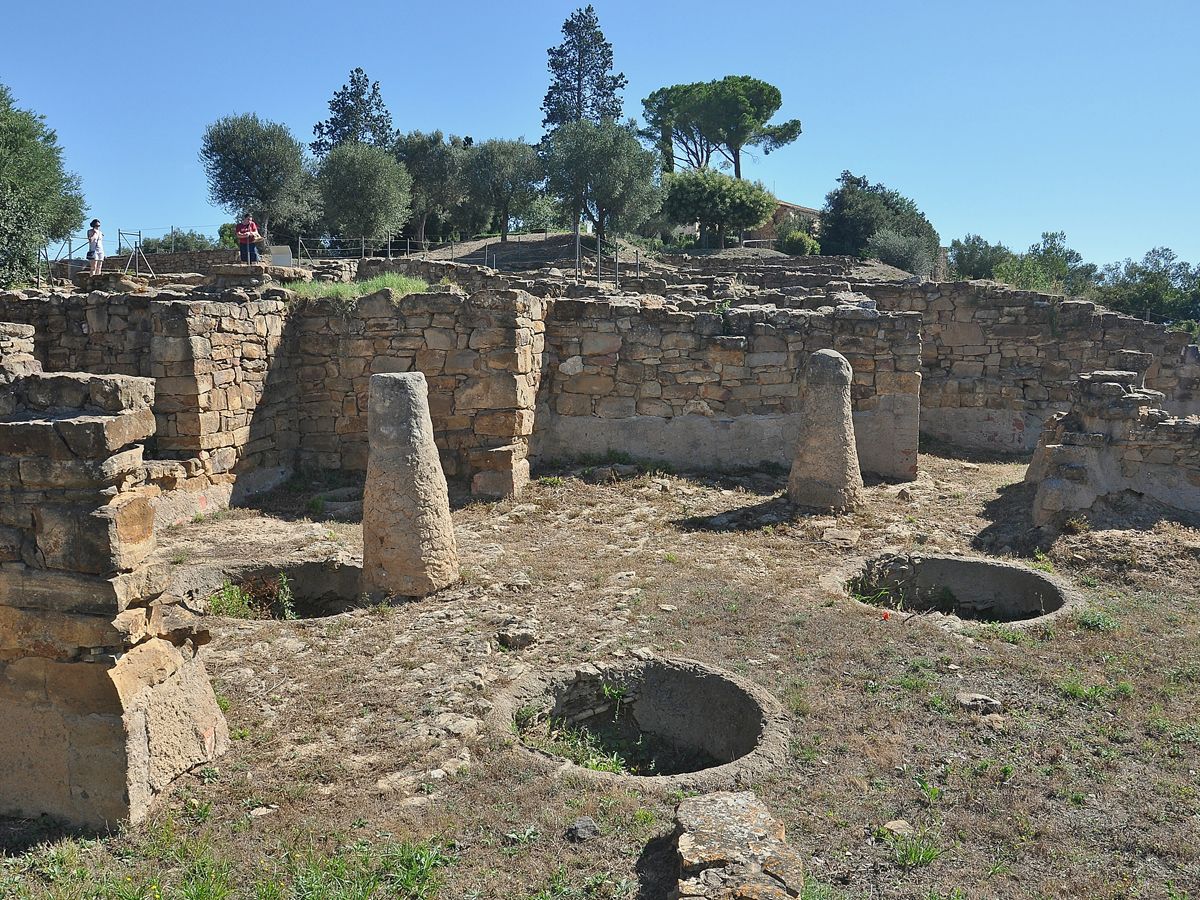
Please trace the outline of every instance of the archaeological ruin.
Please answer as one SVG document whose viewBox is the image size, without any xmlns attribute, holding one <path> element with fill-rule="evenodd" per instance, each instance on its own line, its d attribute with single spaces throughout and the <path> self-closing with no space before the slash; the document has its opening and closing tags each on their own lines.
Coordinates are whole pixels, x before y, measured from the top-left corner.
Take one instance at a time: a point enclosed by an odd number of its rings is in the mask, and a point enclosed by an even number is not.
<svg viewBox="0 0 1200 900">
<path fill-rule="evenodd" d="M 621 639 L 588 635 L 607 662 L 578 657 L 566 641 L 579 635 L 509 606 L 531 584 L 525 573 L 497 586 L 480 568 L 516 553 L 496 536 L 537 508 L 523 502 L 538 471 L 564 467 L 599 484 L 650 472 L 638 492 L 684 497 L 672 534 L 749 532 L 769 536 L 788 523 L 813 523 L 794 554 L 817 554 L 828 597 L 851 598 L 874 625 L 924 615 L 946 640 L 971 640 L 975 625 L 1008 627 L 1014 645 L 1084 606 L 1066 578 L 983 552 L 1056 534 L 1110 502 L 1154 502 L 1185 516 L 1200 509 L 1200 350 L 1183 334 L 1081 301 L 982 282 L 939 283 L 870 273 L 848 257 L 670 257 L 601 283 L 548 266 L 512 273 L 431 258 L 332 260 L 305 270 L 233 265 L 221 255 L 189 254 L 151 278 L 112 272 L 52 287 L 0 293 L 0 441 L 5 451 L 0 596 L 0 815 L 53 817 L 100 831 L 146 818 L 186 773 L 215 764 L 232 744 L 205 662 L 252 686 L 265 707 L 287 693 L 290 676 L 210 639 L 211 598 L 250 583 L 270 586 L 275 618 L 308 621 L 350 610 L 376 616 L 386 640 L 354 655 L 414 654 L 390 665 L 386 679 L 418 686 L 387 711 L 400 724 L 420 719 L 424 776 L 365 751 L 345 764 L 368 772 L 374 793 L 409 809 L 473 763 L 483 729 L 540 777 L 667 793 L 714 791 L 679 803 L 672 840 L 672 897 L 798 897 L 806 866 L 762 801 L 744 789 L 819 751 L 780 701 L 745 674 L 805 651 L 775 639 L 804 618 L 773 622 L 770 640 L 725 670 L 692 660 L 681 640 L 647 651 L 650 615 L 677 615 L 689 596 L 664 595 L 642 608 L 633 564 L 611 575 L 571 568 L 546 607 L 567 608 L 598 584 L 606 591 L 598 619 L 639 624 Z M 1019 501 L 1033 529 L 945 551 L 946 535 L 893 522 L 865 559 L 868 496 L 904 500 L 923 490 L 935 508 L 956 495 L 922 471 L 921 437 L 962 453 L 1034 454 Z M 247 529 L 232 552 L 205 533 L 164 562 L 159 539 L 283 491 L 301 475 L 322 489 L 262 528 L 265 551 Z M 428 291 L 398 295 L 387 289 L 351 301 L 296 296 L 288 281 L 351 282 L 390 272 L 425 280 Z M 742 473 L 719 515 L 653 472 Z M 598 770 L 563 735 L 597 749 L 637 747 L 640 771 Z M 301 629 L 272 654 L 305 660 L 319 641 Z M 390 632 L 387 600 L 411 603 L 412 633 Z M 361 552 L 341 545 L 333 522 L 361 523 Z M 459 518 L 499 500 L 494 520 L 465 528 Z M 722 614 L 738 628 L 744 601 L 721 593 Z M 525 535 L 530 552 L 548 553 L 562 536 Z M 349 712 L 337 721 L 355 745 L 366 740 Z M 494 654 L 514 662 L 504 682 L 488 667 Z M 482 622 L 490 637 L 482 650 L 466 630 Z M 633 554 L 616 538 L 596 552 Z M 830 548 L 859 557 L 825 565 Z M 313 676 L 353 682 L 349 668 Z M 759 566 L 763 557 L 747 549 L 738 564 Z M 445 596 L 478 598 L 467 612 Z M 590 512 L 558 510 L 560 525 Z M 638 506 L 620 528 L 638 532 Z M 434 659 L 414 656 L 428 638 Z"/>
</svg>

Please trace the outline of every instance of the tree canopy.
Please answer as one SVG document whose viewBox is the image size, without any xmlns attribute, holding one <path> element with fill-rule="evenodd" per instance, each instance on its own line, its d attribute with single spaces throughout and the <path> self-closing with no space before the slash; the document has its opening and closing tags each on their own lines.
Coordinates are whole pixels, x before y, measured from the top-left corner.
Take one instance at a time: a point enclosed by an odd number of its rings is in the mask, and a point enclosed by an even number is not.
<svg viewBox="0 0 1200 900">
<path fill-rule="evenodd" d="M 1013 258 L 1014 254 L 1010 249 L 1001 243 L 991 244 L 979 235 L 969 233 L 962 239 L 955 239 L 951 242 L 948 253 L 948 259 L 952 273 L 955 277 L 967 280 L 993 278 L 997 266 Z"/>
<path fill-rule="evenodd" d="M 735 178 L 742 178 L 742 151 L 748 147 L 760 147 L 767 154 L 796 140 L 801 132 L 801 120 L 795 119 L 772 125 L 768 123 L 782 106 L 782 95 L 777 87 L 759 79 L 743 75 L 730 75 L 718 80 L 676 85 L 658 89 L 643 101 L 643 110 L 648 126 L 645 136 L 654 141 L 663 157 L 664 170 L 672 170 L 676 161 L 695 169 L 708 166 L 714 153 L 720 154 L 733 168 Z"/>
<path fill-rule="evenodd" d="M 192 230 L 174 230 L 160 238 L 156 237 L 146 238 L 141 242 L 141 248 L 144 253 L 192 252 L 216 249 L 220 246 L 219 242 L 200 232 Z"/>
<path fill-rule="evenodd" d="M 271 220 L 292 221 L 305 220 L 313 215 L 315 202 L 314 183 L 305 166 L 304 148 L 285 125 L 260 119 L 253 113 L 225 117 L 207 126 L 199 156 L 207 174 L 211 201 L 236 215 L 249 210 L 260 217 L 263 232 L 268 232 Z"/>
<path fill-rule="evenodd" d="M 1157 322 L 1195 322 L 1200 319 L 1200 265 L 1192 266 L 1178 258 L 1171 249 L 1158 247 L 1149 250 L 1139 262 L 1127 258 L 1123 263 L 1108 264 L 1100 273 L 1095 294 L 1096 301 L 1115 310 Z"/>
<path fill-rule="evenodd" d="M 820 243 L 824 253 L 863 256 L 868 255 L 870 240 L 879 232 L 888 231 L 896 235 L 918 238 L 928 250 L 929 260 L 934 258 L 940 245 L 937 232 L 912 200 L 881 184 L 870 184 L 866 178 L 844 171 L 839 179 L 839 187 L 827 194 L 821 217 Z M 929 275 L 927 271 L 913 274 Z"/>
<path fill-rule="evenodd" d="M 661 192 L 655 180 L 658 164 L 657 154 L 642 147 L 632 126 L 609 121 L 598 124 L 584 121 L 565 125 L 555 131 L 543 142 L 542 153 L 548 180 L 548 190 L 568 208 L 582 212 L 594 224 L 599 241 L 603 241 L 608 230 L 613 227 L 633 230 L 661 207 Z"/>
<path fill-rule="evenodd" d="M 350 238 L 383 238 L 398 232 L 408 219 L 410 207 L 412 180 L 405 168 L 387 150 L 361 143 L 353 142 L 338 145 L 327 154 L 321 165 L 319 177 L 326 226 L 331 233 Z"/>
<path fill-rule="evenodd" d="M 349 82 L 336 91 L 329 103 L 330 117 L 314 126 L 315 140 L 309 145 L 315 154 L 322 155 L 347 142 L 366 143 L 381 147 L 388 147 L 395 136 L 391 116 L 383 102 L 378 81 L 371 82 L 362 68 L 356 68 L 350 72 Z"/>
<path fill-rule="evenodd" d="M 469 139 L 464 139 L 453 136 L 446 138 L 441 131 L 423 132 L 414 130 L 397 136 L 393 149 L 394 157 L 404 165 L 412 179 L 411 195 L 412 219 L 417 240 L 424 244 L 426 237 L 426 225 L 430 216 L 448 214 L 466 197 L 465 164 Z"/>
<path fill-rule="evenodd" d="M 759 226 L 767 220 L 778 206 L 777 200 L 759 183 L 738 179 L 710 169 L 700 169 L 671 175 L 666 178 L 666 196 L 664 207 L 670 219 L 680 224 L 697 223 L 716 232 L 722 248 L 728 232 Z"/>
<path fill-rule="evenodd" d="M 619 93 L 628 83 L 623 73 L 612 74 L 613 52 L 611 43 L 604 38 L 593 6 L 589 4 L 571 14 L 562 26 L 563 42 L 548 50 L 548 67 L 552 79 L 542 105 L 544 115 L 543 126 L 553 129 L 573 122 L 586 121 L 596 123 L 621 118 L 622 102 Z"/>
<path fill-rule="evenodd" d="M 535 148 L 523 141 L 493 139 L 483 142 L 471 148 L 468 159 L 467 176 L 470 191 L 476 206 L 491 208 L 497 221 L 502 241 L 506 241 L 512 217 L 522 217 L 536 196 L 539 184 L 543 177 L 542 165 Z"/>
<path fill-rule="evenodd" d="M 49 241 L 64 239 L 81 226 L 84 216 L 84 201 L 77 176 L 65 170 L 55 132 L 47 126 L 44 117 L 30 111 L 16 108 L 11 92 L 0 83 L 0 287 L 31 277 L 36 265 L 38 250 Z"/>
</svg>

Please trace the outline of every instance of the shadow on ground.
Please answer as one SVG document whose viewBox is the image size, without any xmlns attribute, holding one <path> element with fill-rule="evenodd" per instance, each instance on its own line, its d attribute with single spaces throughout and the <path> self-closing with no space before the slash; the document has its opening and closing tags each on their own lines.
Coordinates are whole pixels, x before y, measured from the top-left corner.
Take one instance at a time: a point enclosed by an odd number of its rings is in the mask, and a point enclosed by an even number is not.
<svg viewBox="0 0 1200 900">
<path fill-rule="evenodd" d="M 639 856 L 636 866 L 638 885 L 636 900 L 666 900 L 677 883 L 679 867 L 675 851 L 673 832 L 669 832 L 650 841 Z"/>
</svg>

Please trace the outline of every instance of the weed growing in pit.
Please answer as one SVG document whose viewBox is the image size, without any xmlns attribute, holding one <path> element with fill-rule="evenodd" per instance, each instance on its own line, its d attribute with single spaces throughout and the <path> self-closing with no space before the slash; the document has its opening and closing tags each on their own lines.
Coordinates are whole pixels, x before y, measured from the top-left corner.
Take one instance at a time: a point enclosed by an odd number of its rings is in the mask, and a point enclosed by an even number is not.
<svg viewBox="0 0 1200 900">
<path fill-rule="evenodd" d="M 248 591 L 226 579 L 219 590 L 208 599 L 208 610 L 210 614 L 234 618 L 249 619 L 255 617 L 255 612 L 253 599 Z"/>
<path fill-rule="evenodd" d="M 565 479 L 559 476 L 545 476 L 538 479 L 538 483 L 543 486 L 550 487 L 562 487 L 565 483 Z"/>
<path fill-rule="evenodd" d="M 544 736 L 526 735 L 525 741 L 528 745 L 547 753 L 562 757 L 584 768 L 618 774 L 629 774 L 629 765 L 619 752 L 605 750 L 596 735 L 585 729 L 571 727 L 564 722 L 549 721 Z"/>
<path fill-rule="evenodd" d="M 1103 611 L 1091 608 L 1085 608 L 1076 613 L 1076 620 L 1080 626 L 1086 629 L 1101 632 L 1111 632 L 1119 629 L 1119 622 L 1111 615 Z"/>
</svg>

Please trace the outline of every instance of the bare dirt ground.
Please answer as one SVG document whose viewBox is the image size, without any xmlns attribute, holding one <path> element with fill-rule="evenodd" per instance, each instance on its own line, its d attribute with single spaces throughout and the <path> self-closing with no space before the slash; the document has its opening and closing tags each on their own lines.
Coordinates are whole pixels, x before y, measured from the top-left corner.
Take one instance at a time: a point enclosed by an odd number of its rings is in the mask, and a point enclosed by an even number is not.
<svg viewBox="0 0 1200 900">
<path fill-rule="evenodd" d="M 491 730 L 484 721 L 498 692 L 530 669 L 647 653 L 688 657 L 738 673 L 777 695 L 793 716 L 788 766 L 753 785 L 809 860 L 808 898 L 1196 898 L 1200 875 L 1196 836 L 1200 818 L 1200 601 L 1200 529 L 1134 506 L 1044 546 L 1030 527 L 1023 463 L 923 454 L 921 479 L 910 485 L 870 484 L 865 508 L 840 517 L 795 514 L 781 498 L 786 476 L 771 471 L 723 477 L 646 472 L 608 481 L 609 467 L 549 469 L 518 501 L 460 504 L 454 512 L 463 583 L 423 601 L 297 621 L 215 619 L 206 661 L 236 740 L 219 765 L 183 778 L 152 820 L 101 840 L 60 836 L 37 822 L 8 822 L 1 830 L 0 897 L 235 898 L 663 898 L 673 797 L 552 774 L 513 748 L 512 732 Z M 828 591 L 829 577 L 885 546 L 1011 556 L 1071 579 L 1088 601 L 1084 611 L 1043 628 L 979 627 L 951 635 L 919 616 L 889 615 Z M 159 554 L 182 569 L 210 560 L 279 560 L 358 551 L 360 526 L 312 519 L 311 495 L 330 485 L 299 480 L 253 509 L 213 517 L 166 533 Z M 320 858 L 322 875 L 400 841 L 425 842 L 442 853 L 435 884 L 354 892 L 295 862 Z M 1004 705 L 1000 716 L 985 719 L 955 702 L 960 691 L 985 693 Z M 495 634 L 514 625 L 535 631 L 537 641 L 521 651 L 502 651 Z M 602 833 L 586 843 L 569 843 L 564 829 L 581 814 L 594 817 Z M 902 818 L 915 829 L 906 839 L 888 838 L 881 826 Z"/>
</svg>

